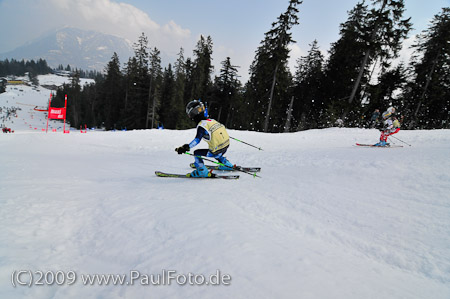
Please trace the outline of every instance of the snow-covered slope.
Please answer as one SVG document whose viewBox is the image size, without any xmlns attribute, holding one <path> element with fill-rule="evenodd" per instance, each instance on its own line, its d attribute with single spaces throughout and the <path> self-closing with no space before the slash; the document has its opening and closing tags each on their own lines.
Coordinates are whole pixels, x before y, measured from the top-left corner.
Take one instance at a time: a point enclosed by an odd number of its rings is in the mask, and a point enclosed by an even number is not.
<svg viewBox="0 0 450 299">
<path fill-rule="evenodd" d="M 71 78 L 54 75 L 50 74 L 37 76 L 40 86 L 36 87 L 25 85 L 11 85 L 7 86 L 6 92 L 0 94 L 0 107 L 2 110 L 0 113 L 0 124 L 12 129 L 17 133 L 29 132 L 33 131 L 37 132 L 41 132 L 46 129 L 47 123 L 46 117 L 47 112 L 36 111 L 47 109 L 51 91 L 41 86 L 61 86 L 65 83 L 68 84 L 71 82 Z M 53 120 L 49 120 L 49 125 L 48 130 L 52 130 L 63 131 L 63 122 Z M 94 82 L 94 80 L 81 78 L 80 85 L 83 86 Z M 14 113 L 7 113 L 13 109 L 20 111 L 17 115 Z M 27 80 L 27 77 L 18 77 L 17 80 Z"/>
<path fill-rule="evenodd" d="M 155 170 L 182 173 L 189 172 L 190 156 L 176 154 L 174 148 L 194 138 L 194 131 L 149 130 L 124 132 L 46 133 L 17 125 L 15 134 L 0 134 L 0 298 L 450 298 L 450 130 L 402 131 L 396 136 L 413 146 L 389 149 L 353 147 L 354 142 L 375 143 L 380 135 L 376 130 L 348 129 L 313 130 L 287 134 L 268 134 L 230 130 L 231 136 L 262 147 L 263 152 L 233 141 L 227 156 L 234 164 L 262 167 L 261 179 L 242 173 L 238 181 L 159 178 L 154 175 Z M 217 271 L 232 278 L 228 285 L 178 285 L 175 279 L 170 285 L 145 285 L 145 275 L 160 275 L 165 271 L 173 270 L 187 278 L 190 273 L 208 277 Z M 128 279 L 139 272 L 142 276 L 132 284 L 84 286 L 83 281 L 87 274 L 127 274 Z M 29 282 L 30 272 L 18 274 L 20 270 L 32 271 L 35 284 L 41 270 L 49 276 L 59 271 L 61 286 L 54 282 L 52 286 L 12 286 L 11 280 Z M 72 285 L 69 275 L 63 282 L 61 274 L 76 274 L 77 279 Z M 27 119 L 27 111 L 21 110 L 16 119 Z M 15 99 L 20 102 L 30 93 L 24 93 Z M 0 106 L 4 106 L 4 96 L 0 95 Z"/>
</svg>

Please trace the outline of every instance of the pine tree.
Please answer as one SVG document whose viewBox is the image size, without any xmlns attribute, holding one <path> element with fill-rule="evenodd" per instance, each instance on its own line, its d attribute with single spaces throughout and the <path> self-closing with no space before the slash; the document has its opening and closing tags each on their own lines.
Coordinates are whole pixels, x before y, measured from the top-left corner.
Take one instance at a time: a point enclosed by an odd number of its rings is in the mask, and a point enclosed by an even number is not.
<svg viewBox="0 0 450 299">
<path fill-rule="evenodd" d="M 401 42 L 407 35 L 411 27 L 410 18 L 406 19 L 401 19 L 404 11 L 404 0 L 373 0 L 374 6 L 381 2 L 381 8 L 377 10 L 374 7 L 367 16 L 366 32 L 370 32 L 370 35 L 366 35 L 364 39 L 366 43 L 365 53 L 360 66 L 358 75 L 354 83 L 349 99 L 349 104 L 352 104 L 364 73 L 367 73 L 367 67 L 370 67 L 371 62 L 378 58 L 382 61 L 382 66 L 384 69 L 389 67 L 389 61 L 393 58 L 397 57 L 401 47 Z"/>
<path fill-rule="evenodd" d="M 176 118 L 173 117 L 173 112 L 175 107 L 174 98 L 174 89 L 175 81 L 173 71 L 170 63 L 165 70 L 163 76 L 163 83 L 161 89 L 161 105 L 159 111 L 160 120 L 164 127 L 170 129 L 176 129 Z"/>
<path fill-rule="evenodd" d="M 323 70 L 324 58 L 320 51 L 316 40 L 314 40 L 306 57 L 301 57 L 297 62 L 297 70 L 295 75 L 295 79 L 293 116 L 297 122 L 297 129 L 301 130 L 321 127 L 325 125 L 320 122 L 325 111 L 325 107 L 322 95 Z"/>
<path fill-rule="evenodd" d="M 298 24 L 297 7 L 303 1 L 295 0 L 290 0 L 289 5 L 285 13 L 281 14 L 276 21 L 272 24 L 272 28 L 265 34 L 265 38 L 256 52 L 255 58 L 250 68 L 250 78 L 246 88 L 246 100 L 250 109 L 254 111 L 253 115 L 250 120 L 251 129 L 269 131 L 269 122 L 272 122 L 271 131 L 281 131 L 284 124 L 285 114 L 287 107 L 287 102 L 290 98 L 288 91 L 291 85 L 291 75 L 287 65 L 289 54 L 288 45 L 293 42 L 290 31 L 293 26 Z"/>
<path fill-rule="evenodd" d="M 150 76 L 149 75 L 149 64 L 148 41 L 144 33 L 142 33 L 137 42 L 133 46 L 135 53 L 134 57 L 130 58 L 126 67 L 126 74 L 127 82 L 126 86 L 125 105 L 122 115 L 123 125 L 129 129 L 138 129 L 146 127 L 147 111 L 148 107 L 149 87 Z"/>
<path fill-rule="evenodd" d="M 39 85 L 39 81 L 37 77 L 37 73 L 32 70 L 30 70 L 29 73 L 29 77 L 30 81 L 34 86 L 38 86 Z"/>
<path fill-rule="evenodd" d="M 366 21 L 368 13 L 368 7 L 362 3 L 358 3 L 348 14 L 349 16 L 346 22 L 340 25 L 340 36 L 339 40 L 332 44 L 329 53 L 329 57 L 326 63 L 324 72 L 325 76 L 323 84 L 324 103 L 327 107 L 326 120 L 328 126 L 333 125 L 344 113 L 347 108 L 349 97 L 351 93 L 355 78 L 357 77 L 361 61 L 364 59 L 364 55 L 365 45 L 364 36 L 369 33 L 363 31 Z M 362 77 L 363 83 L 366 83 L 366 77 Z M 357 110 L 355 114 L 360 114 Z M 353 112 L 358 109 L 354 109 Z"/>
<path fill-rule="evenodd" d="M 101 86 L 103 91 L 102 98 L 102 102 L 100 105 L 100 115 L 96 118 L 103 119 L 105 128 L 108 130 L 111 129 L 116 128 L 117 124 L 120 120 L 120 113 L 122 109 L 124 95 L 123 80 L 123 76 L 120 70 L 120 63 L 118 55 L 114 52 L 110 62 L 107 65 L 105 72 L 106 74 L 105 79 Z"/>
<path fill-rule="evenodd" d="M 208 101 L 208 93 L 211 87 L 211 73 L 213 72 L 212 59 L 212 48 L 213 46 L 211 37 L 209 35 L 206 39 L 202 36 L 200 36 L 200 39 L 197 43 L 194 53 L 195 58 L 193 67 L 192 80 L 192 97 L 195 99 L 200 99 L 204 101 Z"/>
<path fill-rule="evenodd" d="M 80 74 L 76 73 L 72 76 L 70 84 L 64 84 L 58 89 L 56 94 L 51 103 L 51 107 L 57 107 L 62 108 L 65 104 L 65 94 L 68 98 L 66 115 L 68 124 L 73 127 L 77 128 L 81 125 L 85 118 L 84 117 L 82 109 L 83 109 L 83 98 L 82 89 L 80 83 L 79 75 Z"/>
<path fill-rule="evenodd" d="M 409 19 L 402 19 L 404 8 L 403 0 L 373 0 L 373 8 L 369 10 L 367 4 L 359 3 L 349 13 L 349 18 L 341 27 L 340 33 L 341 37 L 330 49 L 330 57 L 326 65 L 325 97 L 328 107 L 329 122 L 333 123 L 338 118 L 346 119 L 347 125 L 358 125 L 363 111 L 361 86 L 367 87 L 375 62 L 380 60 L 382 70 L 386 71 L 390 65 L 391 60 L 398 55 L 402 41 L 406 36 L 410 29 Z M 381 8 L 376 8 L 376 4 L 381 4 Z"/>
<path fill-rule="evenodd" d="M 160 51 L 155 47 L 150 54 L 150 62 L 149 73 L 150 77 L 149 88 L 149 93 L 147 109 L 147 113 L 146 128 L 149 128 L 149 123 L 151 128 L 154 128 L 157 122 L 159 117 L 157 111 L 159 108 L 159 90 L 162 83 L 162 69 L 161 64 Z"/>
<path fill-rule="evenodd" d="M 27 71 L 32 78 L 38 75 L 47 74 L 51 73 L 52 69 L 48 66 L 46 60 L 39 59 L 37 62 L 33 60 L 27 61 L 28 62 L 13 60 L 15 59 L 10 60 L 6 59 L 6 60 L 0 62 L 0 76 L 6 76 L 10 75 L 23 76 Z"/>
<path fill-rule="evenodd" d="M 76 127 L 81 126 L 82 118 L 82 100 L 81 91 L 80 78 L 78 73 L 75 73 L 71 78 L 70 89 L 70 93 L 67 94 L 70 95 L 71 101 L 71 105 L 68 104 L 68 108 L 66 108 L 70 111 L 71 117 L 69 118 L 71 125 Z"/>
<path fill-rule="evenodd" d="M 94 126 L 97 124 L 96 115 L 97 103 L 99 103 L 99 97 L 97 91 L 96 85 L 93 83 L 83 86 L 82 95 L 82 113 L 83 117 L 82 126 L 86 126 L 89 128 Z"/>
<path fill-rule="evenodd" d="M 124 128 L 130 129 L 139 128 L 139 121 L 138 123 L 139 115 L 137 108 L 139 105 L 139 99 L 141 96 L 141 91 L 139 88 L 140 84 L 137 82 L 139 81 L 138 70 L 137 72 L 138 67 L 136 57 L 130 57 L 126 65 L 125 70 L 126 86 L 126 90 L 124 104 L 124 109 L 122 110 L 121 117 L 122 124 Z"/>
<path fill-rule="evenodd" d="M 216 78 L 215 83 L 216 90 L 215 95 L 215 108 L 216 112 L 215 119 L 229 127 L 233 124 L 231 124 L 232 111 L 233 105 L 240 100 L 241 87 L 241 83 L 238 79 L 237 69 L 238 67 L 231 64 L 231 60 L 228 56 L 226 60 L 222 61 L 222 67 L 220 71 L 220 76 Z M 212 113 L 211 108 L 209 113 Z"/>
<path fill-rule="evenodd" d="M 137 64 L 137 68 L 140 77 L 145 77 L 146 74 L 147 76 L 148 70 L 149 59 L 148 46 L 148 39 L 144 33 L 142 33 L 138 40 L 138 42 L 133 45 L 134 51 L 135 56 Z"/>
<path fill-rule="evenodd" d="M 194 99 L 193 93 L 194 79 L 194 63 L 193 63 L 191 58 L 187 57 L 185 63 L 185 82 L 184 99 L 184 103 L 185 105 L 190 101 Z"/>
<path fill-rule="evenodd" d="M 406 94 L 406 99 L 417 99 L 417 102 L 410 100 L 407 106 L 407 111 L 410 121 L 410 128 L 450 128 L 449 116 L 450 112 L 450 48 L 450 8 L 443 8 L 441 12 L 434 17 L 428 29 L 424 30 L 422 34 L 418 36 L 417 42 L 414 46 L 416 51 L 412 61 L 412 65 L 415 78 L 410 92 Z"/>
<path fill-rule="evenodd" d="M 175 120 L 175 129 L 185 129 L 190 127 L 190 122 L 185 113 L 185 106 L 184 95 L 186 82 L 186 63 L 184 57 L 184 49 L 180 48 L 178 55 L 177 61 L 175 62 L 174 73 L 175 81 L 173 86 L 172 97 L 172 113 L 171 117 Z"/>
</svg>

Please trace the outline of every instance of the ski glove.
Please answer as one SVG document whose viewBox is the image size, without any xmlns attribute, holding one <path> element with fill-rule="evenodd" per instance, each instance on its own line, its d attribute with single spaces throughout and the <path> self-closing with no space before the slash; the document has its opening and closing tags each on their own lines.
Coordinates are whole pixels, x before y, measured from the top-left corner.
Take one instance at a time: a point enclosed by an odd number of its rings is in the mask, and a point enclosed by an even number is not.
<svg viewBox="0 0 450 299">
<path fill-rule="evenodd" d="M 189 151 L 190 149 L 189 144 L 184 144 L 184 145 L 177 148 L 175 150 L 178 154 L 182 154 Z"/>
</svg>

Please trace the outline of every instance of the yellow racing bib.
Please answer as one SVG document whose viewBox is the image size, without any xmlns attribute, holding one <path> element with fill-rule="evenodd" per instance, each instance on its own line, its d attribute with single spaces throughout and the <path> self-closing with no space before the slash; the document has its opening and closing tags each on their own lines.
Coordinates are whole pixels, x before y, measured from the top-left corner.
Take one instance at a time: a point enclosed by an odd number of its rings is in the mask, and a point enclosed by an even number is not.
<svg viewBox="0 0 450 299">
<path fill-rule="evenodd" d="M 208 120 L 203 120 L 197 125 L 204 128 L 208 132 L 209 136 L 204 136 L 203 139 L 208 143 L 210 152 L 215 154 L 228 147 L 230 143 L 228 134 L 224 125 L 212 119 L 206 119 Z"/>
</svg>

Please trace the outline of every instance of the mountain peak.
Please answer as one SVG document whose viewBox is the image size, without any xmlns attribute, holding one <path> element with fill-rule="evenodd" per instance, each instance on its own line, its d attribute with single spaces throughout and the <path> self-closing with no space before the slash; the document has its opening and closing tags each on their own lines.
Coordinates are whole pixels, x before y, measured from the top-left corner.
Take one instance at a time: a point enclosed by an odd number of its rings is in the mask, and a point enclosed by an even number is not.
<svg viewBox="0 0 450 299">
<path fill-rule="evenodd" d="M 60 65 L 73 67 L 85 70 L 92 70 L 103 71 L 105 67 L 110 60 L 115 51 L 122 62 L 127 61 L 129 57 L 133 55 L 133 51 L 129 41 L 123 38 L 94 31 L 81 29 L 72 27 L 64 27 L 4 54 L 0 54 L 0 59 L 37 60 L 40 58 L 45 59 L 50 66 L 55 68 Z"/>
</svg>

